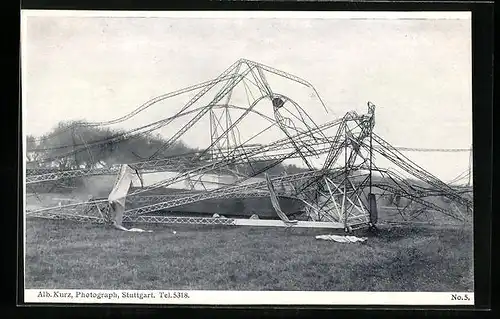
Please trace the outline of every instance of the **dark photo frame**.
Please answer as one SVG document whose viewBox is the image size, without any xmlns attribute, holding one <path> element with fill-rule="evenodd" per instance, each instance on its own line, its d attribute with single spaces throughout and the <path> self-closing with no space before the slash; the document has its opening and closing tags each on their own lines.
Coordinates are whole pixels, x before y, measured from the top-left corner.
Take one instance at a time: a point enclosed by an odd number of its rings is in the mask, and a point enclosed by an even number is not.
<svg viewBox="0 0 500 319">
<path fill-rule="evenodd" d="M 357 311 L 363 314 L 379 314 L 383 312 L 407 314 L 410 309 L 417 315 L 430 315 L 444 312 L 466 314 L 490 310 L 492 306 L 491 284 L 492 200 L 492 173 L 493 75 L 493 3 L 489 2 L 378 2 L 374 1 L 352 2 L 329 1 L 323 2 L 295 1 L 291 2 L 231 1 L 213 1 L 191 5 L 173 4 L 169 7 L 156 3 L 124 4 L 102 1 L 97 2 L 81 1 L 77 4 L 66 4 L 56 1 L 22 1 L 21 10 L 131 10 L 135 11 L 214 10 L 224 11 L 231 10 L 242 12 L 254 10 L 259 11 L 357 11 L 361 12 L 414 11 L 424 12 L 428 11 L 471 12 L 472 60 L 472 128 L 473 159 L 469 172 L 473 172 L 473 210 L 482 214 L 473 214 L 474 305 L 434 306 L 399 305 L 395 306 L 376 305 L 371 306 L 319 305 L 249 305 L 245 303 L 234 305 L 131 304 L 84 304 L 24 303 L 24 272 L 25 240 L 23 230 L 25 225 L 23 191 L 23 171 L 29 168 L 23 166 L 22 154 L 12 162 L 18 168 L 13 177 L 17 180 L 17 219 L 13 222 L 17 224 L 16 240 L 17 244 L 16 257 L 16 296 L 17 312 L 37 316 L 43 313 L 52 316 L 151 316 L 171 312 L 177 315 L 206 316 L 221 314 L 259 316 L 284 316 L 331 315 L 330 311 L 339 311 L 352 315 Z M 266 188 L 272 194 L 268 209 L 276 212 L 284 223 L 303 223 L 297 214 L 286 215 L 281 207 L 296 207 L 274 194 L 280 190 L 266 175 Z M 373 226 L 382 216 L 370 191 L 366 207 L 373 207 L 367 215 L 367 228 L 372 232 L 382 231 Z M 20 49 L 19 66 L 19 110 L 16 120 L 18 124 L 16 149 L 22 150 L 23 138 L 20 133 L 23 123 L 21 117 L 22 102 L 21 55 Z M 143 176 L 138 173 L 141 168 L 130 166 L 141 178 L 139 188 L 143 188 Z M 238 210 L 244 211 L 249 203 L 238 201 Z M 224 205 L 216 202 L 214 212 L 224 211 Z M 312 236 L 320 234 L 304 231 L 300 236 Z M 249 209 L 248 216 L 258 215 L 256 211 Z M 346 222 L 341 230 L 351 232 Z M 286 101 L 280 99 L 280 108 L 286 106 Z M 99 210 L 95 213 L 105 214 L 111 210 Z M 282 230 L 283 239 L 291 235 Z M 372 171 L 367 185 L 372 186 Z M 94 198 L 105 198 L 100 194 L 95 194 Z"/>
</svg>

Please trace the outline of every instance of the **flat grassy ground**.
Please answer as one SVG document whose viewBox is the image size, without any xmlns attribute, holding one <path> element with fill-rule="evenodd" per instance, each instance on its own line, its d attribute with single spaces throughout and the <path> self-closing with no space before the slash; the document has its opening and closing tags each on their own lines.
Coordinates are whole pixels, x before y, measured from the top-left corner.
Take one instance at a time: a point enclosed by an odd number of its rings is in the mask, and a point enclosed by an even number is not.
<svg viewBox="0 0 500 319">
<path fill-rule="evenodd" d="M 89 225 L 63 221 L 28 219 L 26 226 L 26 251 L 25 288 L 94 289 L 156 289 L 219 290 L 317 290 L 342 291 L 473 291 L 473 278 L 472 233 L 471 228 L 456 228 L 382 227 L 377 234 L 358 233 L 357 236 L 370 236 L 366 242 L 347 244 L 316 240 L 315 235 L 332 233 L 332 230 L 259 228 L 212 226 L 166 225 L 161 226 L 145 225 L 133 225 L 146 229 L 153 229 L 152 233 L 123 232 L 98 225 Z"/>
</svg>

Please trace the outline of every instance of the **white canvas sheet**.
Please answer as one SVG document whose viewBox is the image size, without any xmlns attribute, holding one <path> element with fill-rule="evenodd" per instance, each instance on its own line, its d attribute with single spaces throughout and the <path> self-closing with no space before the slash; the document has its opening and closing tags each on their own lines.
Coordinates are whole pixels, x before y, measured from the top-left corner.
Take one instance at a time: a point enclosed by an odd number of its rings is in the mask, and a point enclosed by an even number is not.
<svg viewBox="0 0 500 319">
<path fill-rule="evenodd" d="M 324 240 L 333 241 L 341 243 L 348 243 L 363 242 L 367 240 L 366 236 L 362 238 L 354 236 L 349 236 L 331 235 L 319 235 L 315 238 L 319 240 Z"/>
<path fill-rule="evenodd" d="M 108 201 L 111 203 L 115 203 L 119 204 L 124 207 L 125 205 L 125 199 L 131 184 L 133 178 L 135 173 L 128 165 L 122 165 L 118 177 L 112 190 L 108 197 Z"/>
<path fill-rule="evenodd" d="M 121 227 L 122 223 L 123 215 L 125 207 L 126 196 L 128 192 L 132 182 L 135 172 L 127 165 L 122 165 L 116 181 L 112 190 L 108 197 L 108 201 L 111 207 L 113 214 L 113 224 Z"/>
<path fill-rule="evenodd" d="M 117 229 L 124 231 L 131 232 L 152 232 L 152 230 L 145 230 L 137 228 L 132 228 L 128 229 L 120 225 L 114 224 L 112 225 Z"/>
</svg>

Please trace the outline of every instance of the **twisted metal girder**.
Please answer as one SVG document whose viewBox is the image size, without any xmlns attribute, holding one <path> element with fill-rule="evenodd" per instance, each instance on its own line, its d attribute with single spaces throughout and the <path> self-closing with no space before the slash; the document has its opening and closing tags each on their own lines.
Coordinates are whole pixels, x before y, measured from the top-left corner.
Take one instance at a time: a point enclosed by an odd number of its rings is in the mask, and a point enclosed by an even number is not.
<svg viewBox="0 0 500 319">
<path fill-rule="evenodd" d="M 468 207 L 472 207 L 472 201 L 463 197 L 461 192 L 444 183 L 408 159 L 395 148 L 372 132 L 374 123 L 374 105 L 369 103 L 369 116 L 363 115 L 359 116 L 356 112 L 349 112 L 341 119 L 311 128 L 307 131 L 292 135 L 284 130 L 286 137 L 267 145 L 246 148 L 243 144 L 205 159 L 204 155 L 216 142 L 229 133 L 253 108 L 264 97 L 286 96 L 274 94 L 262 71 L 267 71 L 294 81 L 313 89 L 320 101 L 324 105 L 313 86 L 308 82 L 285 72 L 251 61 L 240 59 L 217 78 L 192 87 L 177 91 L 184 93 L 188 90 L 201 89 L 175 116 L 150 124 L 148 128 L 157 128 L 169 123 L 174 119 L 188 114 L 197 113 L 194 117 L 149 158 L 152 159 L 164 149 L 170 146 L 208 112 L 217 107 L 217 103 L 225 97 L 229 100 L 233 90 L 249 73 L 256 77 L 254 70 L 258 71 L 260 83 L 267 93 L 255 101 L 236 122 L 232 123 L 205 151 L 195 153 L 192 157 L 182 156 L 164 159 L 147 161 L 133 164 L 133 167 L 144 172 L 171 169 L 182 170 L 177 176 L 154 184 L 146 189 L 133 192 L 130 198 L 140 198 L 140 194 L 152 189 L 168 186 L 182 179 L 217 171 L 230 165 L 248 163 L 252 161 L 272 161 L 264 170 L 289 158 L 301 158 L 308 165 L 307 156 L 329 153 L 321 171 L 312 170 L 301 176 L 295 174 L 287 176 L 289 182 L 306 181 L 298 187 L 293 195 L 302 200 L 310 200 L 317 187 L 316 182 L 330 172 L 330 168 L 338 159 L 343 148 L 349 144 L 353 149 L 346 159 L 344 170 L 347 175 L 358 168 L 354 164 L 359 154 L 359 147 L 365 147 L 363 141 L 369 134 L 378 145 L 371 147 L 368 151 L 375 150 L 407 172 L 430 185 L 433 189 L 412 185 L 406 182 L 396 174 L 389 175 L 394 183 L 378 182 L 373 186 L 399 194 L 428 208 L 444 213 L 448 211 L 424 200 L 425 196 L 438 195 L 445 196 Z M 239 184 L 251 176 L 241 178 L 233 185 L 202 193 L 177 195 L 170 197 L 157 197 L 161 202 L 125 211 L 132 216 L 136 216 L 212 198 L 257 197 L 270 196 L 259 182 L 244 185 Z M 100 169 L 63 171 L 57 172 L 52 171 L 28 170 L 27 184 L 64 178 L 118 173 L 119 165 Z M 223 81 L 227 81 L 208 105 L 194 110 L 185 111 L 210 90 Z M 107 204 L 106 200 L 68 205 L 62 208 L 75 207 L 79 205 L 94 205 L 98 208 Z M 340 126 L 333 138 L 324 136 L 323 130 L 336 125 Z M 174 92 L 148 102 L 136 110 L 138 112 L 162 99 L 170 97 Z M 361 132 L 355 135 L 347 125 L 352 122 L 356 123 L 361 128 Z M 275 119 L 283 130 L 283 122 L 275 108 Z M 54 209 L 37 210 L 36 214 L 50 214 Z M 239 75 L 240 67 L 245 63 L 249 68 Z M 357 192 L 361 192 L 361 186 L 352 186 Z M 344 130 L 350 131 L 342 140 L 342 135 Z M 276 181 L 287 180 L 277 176 Z M 266 154 L 266 152 L 275 152 L 275 154 Z M 362 215 L 360 221 L 366 216 Z"/>
<path fill-rule="evenodd" d="M 165 142 L 163 146 L 158 149 L 150 158 L 151 159 L 155 158 L 160 152 L 170 146 L 182 136 L 186 132 L 199 120 L 215 105 L 223 98 L 250 72 L 250 68 L 241 74 L 238 74 L 232 79 L 218 92 L 214 98 L 211 103 L 204 108 L 193 118 L 184 126 Z M 212 88 L 216 85 L 215 84 L 206 87 L 205 89 L 200 92 L 194 97 L 185 105 L 181 111 L 185 110 L 200 98 Z M 239 64 L 236 64 L 235 66 L 225 71 L 222 75 L 226 75 L 226 71 L 228 73 L 239 67 Z"/>
<path fill-rule="evenodd" d="M 375 142 L 379 144 L 382 148 L 376 148 L 375 150 L 407 172 L 443 192 L 447 197 L 468 207 L 472 207 L 472 201 L 462 196 L 454 189 L 413 162 L 393 147 L 387 142 L 379 136 L 373 133 L 373 138 Z"/>
<path fill-rule="evenodd" d="M 269 144 L 250 148 L 247 152 L 238 153 L 239 150 L 244 150 L 245 146 L 238 147 L 224 154 L 211 159 L 211 162 L 215 162 L 213 169 L 231 164 L 248 163 L 248 160 L 257 161 L 273 161 L 297 156 L 295 152 L 289 153 L 270 155 L 262 154 L 268 152 L 276 152 L 276 150 L 285 150 L 288 148 L 296 149 L 291 146 L 290 138 L 286 137 Z M 108 168 L 88 169 L 83 169 L 66 171 L 46 172 L 50 170 L 44 170 L 46 173 L 35 175 L 30 174 L 38 173 L 39 169 L 32 169 L 26 177 L 26 184 L 31 184 L 46 181 L 84 176 L 110 174 L 114 174 L 118 172 L 120 165 L 114 165 Z M 178 168 L 179 160 L 192 164 L 196 162 L 197 153 L 192 157 L 179 156 L 168 158 L 134 163 L 128 164 L 136 170 L 149 170 L 159 171 L 172 168 Z M 294 140 L 306 140 L 301 144 L 306 145 L 312 142 L 310 135 L 325 129 L 333 127 L 340 124 L 342 120 L 334 120 L 311 130 L 311 132 L 301 132 L 291 137 Z M 319 148 L 315 150 L 316 153 L 325 152 L 328 146 L 328 141 L 324 141 L 317 144 Z M 201 165 L 207 170 L 196 169 L 190 173 L 205 173 L 209 171 L 212 164 Z M 308 156 L 317 155 L 306 149 L 302 152 Z M 172 183 L 187 176 L 183 175 L 176 179 Z"/>
<path fill-rule="evenodd" d="M 186 197 L 182 197 L 142 207 L 126 210 L 125 214 L 133 216 L 171 208 L 209 199 L 223 199 L 234 198 L 235 196 L 258 197 L 268 197 L 270 192 L 266 189 L 267 185 L 266 181 L 262 181 L 241 185 L 225 187 L 213 190 L 203 192 Z M 295 181 L 309 178 L 316 175 L 323 174 L 323 172 L 311 171 L 287 176 L 275 177 L 271 180 L 274 182 L 280 182 Z"/>
</svg>

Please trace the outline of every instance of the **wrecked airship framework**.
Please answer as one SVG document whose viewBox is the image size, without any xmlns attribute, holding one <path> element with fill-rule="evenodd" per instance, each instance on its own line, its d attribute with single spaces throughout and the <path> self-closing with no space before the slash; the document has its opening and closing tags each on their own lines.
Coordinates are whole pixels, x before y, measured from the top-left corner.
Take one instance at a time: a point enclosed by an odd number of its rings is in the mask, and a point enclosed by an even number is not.
<svg viewBox="0 0 500 319">
<path fill-rule="evenodd" d="M 465 220 L 472 215 L 472 199 L 469 191 L 445 183 L 416 164 L 374 132 L 375 120 L 375 105 L 368 101 L 368 113 L 360 115 L 353 111 L 340 118 L 320 124 L 315 123 L 298 103 L 285 95 L 275 92 L 267 80 L 267 74 L 297 83 L 311 91 L 315 99 L 326 108 L 315 88 L 308 82 L 296 76 L 253 61 L 240 59 L 215 79 L 157 97 L 145 103 L 127 115 L 111 121 L 91 124 L 98 126 L 114 124 L 129 119 L 156 103 L 189 93 L 193 96 L 175 115 L 103 140 L 86 143 L 75 150 L 60 156 L 67 156 L 107 143 L 119 143 L 126 139 L 167 126 L 174 120 L 182 117 L 188 119 L 184 126 L 173 134 L 149 159 L 138 162 L 90 169 L 60 170 L 49 168 L 26 169 L 26 185 L 99 175 L 114 174 L 118 176 L 113 191 L 109 197 L 27 211 L 27 217 L 62 219 L 109 224 L 121 227 L 121 223 L 172 223 L 265 226 L 338 228 L 348 231 L 377 225 L 377 198 L 384 194 L 405 199 L 405 207 L 396 206 L 401 217 L 408 222 L 423 214 L 443 214 L 458 220 Z M 212 215 L 193 216 L 188 213 L 174 215 L 167 213 L 185 205 L 212 200 L 226 200 L 255 198 L 270 202 L 275 213 L 275 219 L 239 218 Z M 204 117 L 208 117 L 210 124 L 210 145 L 200 151 L 179 156 L 159 157 L 161 151 L 169 148 Z M 253 137 L 243 141 L 239 139 L 238 125 L 249 114 L 256 114 L 271 127 L 279 128 L 280 136 L 266 144 L 250 144 Z M 183 182 L 191 185 L 205 174 L 232 176 L 231 182 L 207 189 L 188 188 L 182 191 L 168 194 L 153 191 L 164 189 L 176 183 Z M 176 172 L 174 176 L 137 188 L 131 188 L 131 177 L 165 171 Z M 306 168 L 297 174 L 270 174 L 269 169 L 289 159 L 300 160 Z M 231 100 L 233 91 L 237 86 L 251 86 L 259 95 L 248 94 L 248 107 L 234 105 Z M 284 198 L 300 203 L 300 213 L 307 218 L 298 219 L 279 205 Z M 395 170 L 378 168 L 373 159 L 375 155 L 383 157 L 413 178 L 404 177 Z M 275 117 L 267 116 L 257 110 L 256 105 L 266 99 Z M 310 160 L 321 156 L 325 159 L 320 167 L 314 167 Z M 428 198 L 444 197 L 449 205 L 443 206 Z M 235 120 L 231 116 L 232 109 L 242 112 Z M 253 169 L 253 163 L 265 163 L 265 168 Z M 208 97 L 210 102 L 199 106 L 199 99 Z"/>
</svg>

